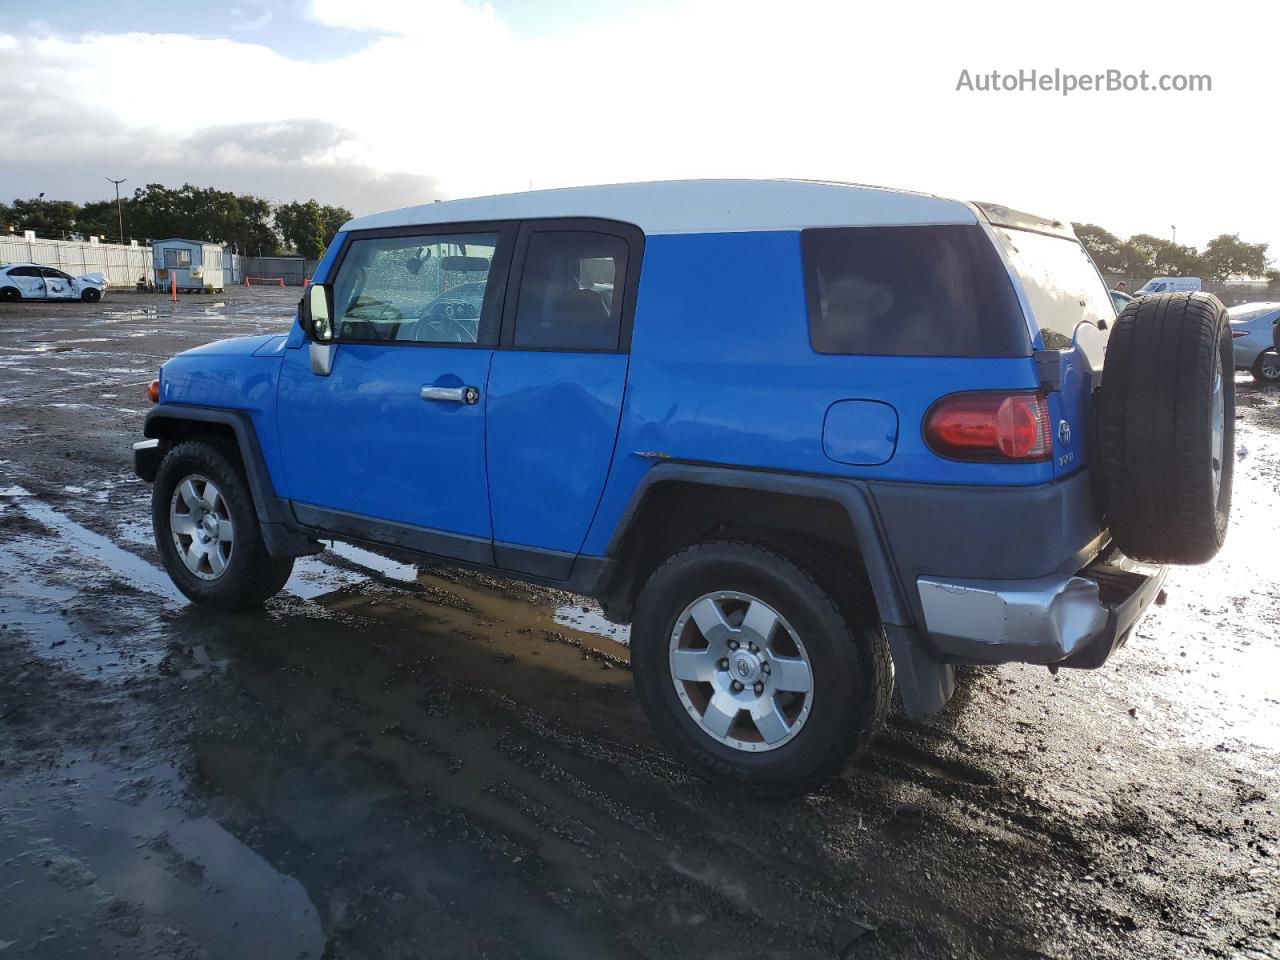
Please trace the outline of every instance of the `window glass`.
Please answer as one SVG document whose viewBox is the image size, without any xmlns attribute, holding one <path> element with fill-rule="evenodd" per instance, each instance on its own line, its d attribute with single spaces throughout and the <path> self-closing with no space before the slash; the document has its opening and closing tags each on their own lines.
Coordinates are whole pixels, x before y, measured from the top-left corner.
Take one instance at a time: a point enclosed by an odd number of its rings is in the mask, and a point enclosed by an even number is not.
<svg viewBox="0 0 1280 960">
<path fill-rule="evenodd" d="M 1076 240 L 996 226 L 995 231 L 1022 283 L 1046 349 L 1056 350 L 1072 348 L 1077 326 L 1083 322 L 1098 326 L 1100 321 L 1110 324 L 1116 314 L 1115 306 L 1092 260 Z"/>
<path fill-rule="evenodd" d="M 1027 356 L 1031 342 L 1008 273 L 988 236 L 976 224 L 815 229 L 801 231 L 811 343 L 818 353 L 874 355 L 950 356 Z"/>
<path fill-rule="evenodd" d="M 27 266 L 28 267 L 20 267 L 12 268 L 9 272 L 10 276 L 21 277 L 33 277 L 38 278 L 42 276 L 39 268 Z"/>
<path fill-rule="evenodd" d="M 61 271 L 51 268 L 41 268 L 44 277 L 51 279 L 66 280 L 72 279 L 69 275 Z"/>
<path fill-rule="evenodd" d="M 183 248 L 169 248 L 164 251 L 165 266 L 169 268 L 176 268 L 189 267 L 191 264 L 191 250 Z"/>
<path fill-rule="evenodd" d="M 497 233 L 479 233 L 356 239 L 349 244 L 334 282 L 337 339 L 434 343 L 494 343 L 496 339 L 496 306 L 485 311 L 486 295 L 490 290 L 491 269 L 498 242 Z"/>
<path fill-rule="evenodd" d="M 524 263 L 515 319 L 514 346 L 550 349 L 612 351 L 619 349 L 621 296 L 615 296 L 625 278 L 628 247 L 624 240 L 612 235 L 583 231 L 542 231 L 531 233 Z"/>
</svg>

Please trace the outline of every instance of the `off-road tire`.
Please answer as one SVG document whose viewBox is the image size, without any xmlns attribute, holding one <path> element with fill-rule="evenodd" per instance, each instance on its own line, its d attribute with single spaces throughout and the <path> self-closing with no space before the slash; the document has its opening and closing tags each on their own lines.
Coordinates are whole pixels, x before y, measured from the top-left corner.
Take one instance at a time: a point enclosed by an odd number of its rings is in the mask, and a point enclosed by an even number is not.
<svg viewBox="0 0 1280 960">
<path fill-rule="evenodd" d="M 1275 385 L 1280 383 L 1280 356 L 1277 356 L 1277 350 L 1271 349 L 1260 354 L 1253 366 L 1251 371 L 1253 378 L 1256 383 L 1267 385 Z M 1268 358 L 1269 354 L 1271 363 L 1266 366 L 1276 372 L 1269 376 L 1264 370 L 1264 359 Z"/>
<path fill-rule="evenodd" d="M 101 292 L 95 288 L 88 288 L 82 291 L 81 298 L 84 303 L 96 303 L 100 301 L 101 297 Z"/>
<path fill-rule="evenodd" d="M 1192 565 L 1210 560 L 1222 546 L 1229 518 L 1234 447 L 1234 364 L 1226 310 L 1214 295 L 1199 292 L 1163 294 L 1139 298 L 1125 306 L 1110 334 L 1097 410 L 1098 453 L 1102 504 L 1115 544 L 1134 559 Z M 1223 423 L 1219 490 L 1213 496 L 1213 391 L 1216 374 L 1222 375 Z"/>
<path fill-rule="evenodd" d="M 4 287 L 0 289 L 0 302 L 4 302 L 9 303 L 21 301 L 21 293 L 16 287 Z"/>
<path fill-rule="evenodd" d="M 869 746 L 888 713 L 894 685 L 890 655 L 869 588 L 837 566 L 821 564 L 813 554 L 738 540 L 719 540 L 695 544 L 670 557 L 650 577 L 637 600 L 631 635 L 632 668 L 639 698 L 650 720 L 664 742 L 698 774 L 717 785 L 765 797 L 797 796 L 818 788 Z M 813 703 L 806 723 L 791 740 L 772 750 L 751 754 L 716 741 L 703 731 L 681 703 L 671 677 L 669 647 L 676 621 L 688 605 L 701 596 L 717 590 L 734 590 L 760 598 L 780 613 L 802 638 L 811 663 Z"/>
<path fill-rule="evenodd" d="M 155 541 L 167 571 L 178 589 L 194 603 L 225 612 L 241 611 L 256 608 L 283 588 L 292 571 L 293 558 L 274 558 L 266 550 L 249 488 L 236 447 L 220 438 L 202 438 L 181 442 L 168 451 L 161 462 L 153 488 L 152 516 Z M 187 477 L 194 474 L 207 477 L 218 486 L 228 507 L 235 530 L 235 541 L 226 569 L 216 580 L 204 580 L 190 571 L 179 555 L 170 530 L 170 503 L 175 489 Z"/>
</svg>

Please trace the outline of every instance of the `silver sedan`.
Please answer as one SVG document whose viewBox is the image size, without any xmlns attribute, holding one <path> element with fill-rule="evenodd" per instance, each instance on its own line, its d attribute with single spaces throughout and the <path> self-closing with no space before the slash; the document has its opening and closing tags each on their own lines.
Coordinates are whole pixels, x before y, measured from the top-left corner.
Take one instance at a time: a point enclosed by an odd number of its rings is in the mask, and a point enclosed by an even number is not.
<svg viewBox="0 0 1280 960">
<path fill-rule="evenodd" d="M 1280 383 L 1280 357 L 1277 353 L 1274 326 L 1280 318 L 1280 302 L 1239 304 L 1228 309 L 1233 342 L 1235 365 L 1237 369 L 1249 370 L 1257 383 Z"/>
</svg>

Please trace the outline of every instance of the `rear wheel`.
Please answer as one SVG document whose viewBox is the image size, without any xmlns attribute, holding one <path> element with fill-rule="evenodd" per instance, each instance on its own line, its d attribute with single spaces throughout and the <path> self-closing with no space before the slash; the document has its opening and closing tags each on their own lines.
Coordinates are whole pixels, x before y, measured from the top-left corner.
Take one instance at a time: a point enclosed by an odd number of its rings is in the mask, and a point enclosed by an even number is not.
<svg viewBox="0 0 1280 960">
<path fill-rule="evenodd" d="M 282 589 L 292 570 L 293 558 L 274 558 L 267 552 L 247 484 L 232 447 L 220 441 L 211 439 L 183 441 L 166 454 L 158 471 L 153 489 L 152 518 L 157 548 L 175 585 L 193 602 L 225 611 L 246 610 L 257 606 Z"/>
<path fill-rule="evenodd" d="M 95 288 L 90 287 L 85 289 L 82 293 L 81 298 L 83 302 L 90 303 L 97 303 L 101 298 L 101 291 Z"/>
<path fill-rule="evenodd" d="M 1255 382 L 1266 384 L 1274 384 L 1280 381 L 1280 354 L 1275 350 L 1268 350 L 1259 356 L 1252 368 L 1252 374 Z"/>
<path fill-rule="evenodd" d="M 1176 293 L 1144 297 L 1128 304 L 1117 320 L 1109 340 L 1098 406 L 1098 451 L 1102 501 L 1116 545 L 1135 559 L 1172 563 L 1202 563 L 1212 558 L 1224 542 L 1230 510 L 1234 443 L 1234 363 L 1226 310 L 1215 296 L 1203 293 Z"/>
<path fill-rule="evenodd" d="M 868 594 L 828 573 L 820 582 L 809 570 L 765 546 L 737 541 L 715 541 L 692 546 L 666 561 L 651 577 L 637 602 L 632 634 L 632 664 L 639 696 L 652 723 L 668 745 L 706 779 L 766 796 L 797 795 L 818 787 L 870 743 L 886 715 L 892 691 L 892 675 L 886 642 Z"/>
<path fill-rule="evenodd" d="M 18 302 L 21 298 L 20 291 L 14 287 L 4 287 L 0 289 L 0 302 Z"/>
</svg>

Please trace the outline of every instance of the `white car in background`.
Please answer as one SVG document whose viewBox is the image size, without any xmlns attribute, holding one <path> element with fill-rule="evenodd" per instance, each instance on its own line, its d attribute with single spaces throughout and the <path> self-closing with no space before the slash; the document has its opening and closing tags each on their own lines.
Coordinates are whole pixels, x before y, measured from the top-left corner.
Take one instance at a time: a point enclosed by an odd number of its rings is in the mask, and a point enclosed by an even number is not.
<svg viewBox="0 0 1280 960">
<path fill-rule="evenodd" d="M 1228 309 L 1229 324 L 1233 341 L 1234 361 L 1237 369 L 1250 371 L 1257 382 L 1271 384 L 1280 383 L 1280 357 L 1277 353 L 1274 326 L 1280 319 L 1280 301 L 1236 305 Z"/>
<path fill-rule="evenodd" d="M 99 272 L 83 274 L 75 277 L 55 268 L 32 263 L 10 263 L 0 265 L 0 301 L 11 302 L 22 300 L 80 300 L 91 303 L 99 301 L 106 291 L 107 283 L 105 275 Z"/>
</svg>

